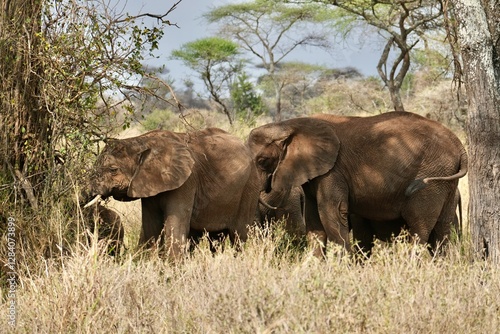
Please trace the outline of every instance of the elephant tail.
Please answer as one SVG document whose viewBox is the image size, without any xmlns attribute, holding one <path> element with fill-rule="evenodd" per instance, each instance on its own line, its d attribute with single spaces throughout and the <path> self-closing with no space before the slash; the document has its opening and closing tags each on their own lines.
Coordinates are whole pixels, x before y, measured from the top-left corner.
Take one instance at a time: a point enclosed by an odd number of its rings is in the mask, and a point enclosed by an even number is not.
<svg viewBox="0 0 500 334">
<path fill-rule="evenodd" d="M 449 181 L 453 180 L 458 179 L 466 175 L 468 170 L 468 159 L 467 154 L 464 150 L 461 155 L 460 162 L 460 168 L 458 172 L 450 176 L 440 177 L 430 177 L 418 179 L 414 180 L 406 189 L 405 194 L 407 197 L 410 196 L 417 191 L 425 187 L 429 182 L 436 181 Z"/>
<path fill-rule="evenodd" d="M 459 240 L 462 236 L 463 232 L 463 223 L 462 204 L 461 195 L 457 188 L 457 194 L 456 192 L 457 199 L 457 203 L 459 214 L 457 218 L 457 222 L 455 227 L 457 228 L 457 231 L 456 231 L 459 238 Z"/>
</svg>

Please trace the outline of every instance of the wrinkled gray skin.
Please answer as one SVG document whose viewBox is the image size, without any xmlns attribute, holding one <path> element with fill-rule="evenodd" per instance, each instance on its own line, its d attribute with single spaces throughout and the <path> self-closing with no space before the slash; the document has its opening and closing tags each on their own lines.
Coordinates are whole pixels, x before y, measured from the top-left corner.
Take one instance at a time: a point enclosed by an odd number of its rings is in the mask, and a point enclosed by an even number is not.
<svg viewBox="0 0 500 334">
<path fill-rule="evenodd" d="M 352 250 L 349 238 L 348 214 L 355 214 L 371 221 L 387 222 L 404 219 L 411 235 L 417 235 L 421 243 L 427 243 L 432 232 L 437 242 L 444 242 L 448 236 L 455 209 L 454 200 L 459 178 L 467 173 L 467 154 L 459 139 L 443 125 L 415 114 L 404 112 L 391 112 L 371 117 L 343 117 L 332 115 L 319 115 L 294 119 L 266 125 L 252 130 L 247 141 L 255 162 L 261 173 L 261 178 L 267 182 L 261 189 L 283 191 L 302 185 L 306 198 L 305 211 L 308 240 L 317 256 L 323 256 L 327 239 L 343 246 L 348 250 Z"/>
<path fill-rule="evenodd" d="M 305 235 L 305 230 L 304 209 L 305 199 L 303 191 L 301 187 L 294 187 L 289 192 L 272 190 L 268 193 L 261 191 L 260 198 L 263 202 L 273 207 L 276 207 L 276 209 L 269 208 L 261 203 L 259 203 L 258 217 L 261 224 L 270 223 L 281 220 L 285 220 L 285 230 L 291 235 L 298 238 Z"/>
<path fill-rule="evenodd" d="M 137 137 L 120 140 L 108 140 L 105 149 L 98 158 L 95 168 L 95 172 L 90 181 L 89 197 L 100 195 L 104 198 L 111 196 L 118 200 L 125 201 L 140 199 L 142 204 L 142 229 L 140 244 L 152 245 L 161 237 L 160 244 L 165 246 L 174 261 L 185 254 L 189 230 L 204 231 L 219 231 L 227 229 L 232 242 L 247 240 L 247 226 L 252 224 L 257 207 L 259 192 L 255 167 L 252 163 L 248 148 L 237 138 L 219 129 L 213 128 L 190 133 L 176 133 L 168 131 L 153 131 Z"/>
<path fill-rule="evenodd" d="M 91 233 L 95 233 L 95 227 L 98 228 L 97 234 L 98 236 L 98 240 L 107 240 L 107 253 L 112 256 L 119 255 L 122 245 L 123 247 L 124 229 L 119 214 L 113 210 L 106 207 L 98 203 L 84 210 L 87 220 L 87 224 Z"/>
<path fill-rule="evenodd" d="M 405 221 L 401 218 L 389 221 L 375 221 L 364 218 L 354 214 L 349 214 L 349 225 L 353 232 L 353 239 L 357 241 L 357 245 L 362 252 L 367 256 L 369 256 L 373 247 L 373 241 L 376 239 L 386 242 L 390 241 L 394 237 L 400 235 L 403 230 L 408 230 L 408 227 Z M 454 205 L 458 210 L 458 216 L 455 211 L 452 222 L 452 227 L 456 232 L 458 237 L 461 237 L 462 229 L 462 215 L 461 196 L 457 187 L 454 200 Z M 434 230 L 429 237 L 429 242 L 434 250 L 438 246 Z"/>
</svg>

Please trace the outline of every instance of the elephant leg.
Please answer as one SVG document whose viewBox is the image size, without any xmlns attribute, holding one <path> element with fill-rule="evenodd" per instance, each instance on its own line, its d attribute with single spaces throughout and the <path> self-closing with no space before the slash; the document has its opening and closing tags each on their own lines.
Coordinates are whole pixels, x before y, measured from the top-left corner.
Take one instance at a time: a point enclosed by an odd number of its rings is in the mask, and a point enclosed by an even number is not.
<svg viewBox="0 0 500 334">
<path fill-rule="evenodd" d="M 242 243 L 246 242 L 248 233 L 246 228 L 244 229 L 229 229 L 228 232 L 229 237 L 232 245 L 239 251 L 241 250 Z"/>
<path fill-rule="evenodd" d="M 180 258 L 185 252 L 190 226 L 191 215 L 193 210 L 194 196 L 194 191 L 190 191 L 188 187 L 182 187 L 173 191 L 162 193 L 155 196 L 142 199 L 142 229 L 140 241 L 140 245 L 145 244 L 150 247 L 159 241 L 159 244 L 167 249 L 169 257 L 174 261 Z"/>
<path fill-rule="evenodd" d="M 149 247 L 153 246 L 160 236 L 162 231 L 163 225 L 163 218 L 160 209 L 155 201 L 148 200 L 150 198 L 146 198 L 141 200 L 142 212 L 142 224 L 141 235 L 139 241 L 139 246 L 145 245 Z"/>
<path fill-rule="evenodd" d="M 321 222 L 318 210 L 318 206 L 315 199 L 310 196 L 305 195 L 305 217 L 306 227 L 307 243 L 312 250 L 314 256 L 318 258 L 322 258 L 325 256 L 326 252 L 327 235 L 325 230 Z"/>
<path fill-rule="evenodd" d="M 351 250 L 348 225 L 347 214 L 348 206 L 346 201 L 342 201 L 337 203 L 337 205 L 329 205 L 326 203 L 318 203 L 319 208 L 319 216 L 327 234 L 328 240 L 342 246 L 349 251 Z"/>
<path fill-rule="evenodd" d="M 427 191 L 421 191 L 411 197 L 402 210 L 402 217 L 407 223 L 410 234 L 413 238 L 418 237 L 419 243 L 423 244 L 427 243 L 432 232 L 438 220 L 444 205 L 446 197 L 440 198 L 430 195 L 436 193 L 440 193 L 439 189 L 426 189 Z"/>
<path fill-rule="evenodd" d="M 163 244 L 168 252 L 169 258 L 175 262 L 182 258 L 188 252 L 188 237 L 190 229 L 192 215 L 195 198 L 194 187 L 187 185 L 163 194 L 159 202 L 163 213 Z"/>
<path fill-rule="evenodd" d="M 425 244 L 429 241 L 430 235 L 431 237 L 432 228 L 428 228 L 434 220 L 435 223 L 436 219 L 425 219 L 420 217 L 420 218 L 413 219 L 405 218 L 405 220 L 408 219 L 409 233 L 413 241 L 416 237 L 420 244 Z"/>
<path fill-rule="evenodd" d="M 436 251 L 438 247 L 444 246 L 449 240 L 449 237 L 454 220 L 456 218 L 456 214 L 455 210 L 457 205 L 456 199 L 455 190 L 452 190 L 449 195 L 443 206 L 441 213 L 433 230 L 431 234 L 432 238 L 430 238 L 429 242 L 433 250 Z"/>
<path fill-rule="evenodd" d="M 317 200 L 319 215 L 329 240 L 342 246 L 347 250 L 351 252 L 351 248 L 349 235 L 348 212 L 349 208 L 348 203 L 347 187 L 342 187 L 342 183 L 329 178 L 325 178 L 318 186 Z"/>
<path fill-rule="evenodd" d="M 352 229 L 353 233 L 353 238 L 359 248 L 366 256 L 370 256 L 373 245 L 373 241 L 375 233 L 369 221 L 355 214 L 349 214 L 349 223 Z"/>
</svg>

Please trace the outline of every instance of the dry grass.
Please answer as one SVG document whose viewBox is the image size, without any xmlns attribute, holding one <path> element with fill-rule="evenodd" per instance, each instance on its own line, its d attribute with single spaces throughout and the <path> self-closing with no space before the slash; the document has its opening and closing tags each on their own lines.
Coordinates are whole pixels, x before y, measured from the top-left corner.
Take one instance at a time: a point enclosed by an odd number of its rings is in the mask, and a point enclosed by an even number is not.
<svg viewBox="0 0 500 334">
<path fill-rule="evenodd" d="M 164 261 L 155 253 L 133 254 L 139 233 L 140 203 L 114 203 L 109 205 L 121 213 L 125 227 L 127 250 L 118 261 L 104 255 L 105 245 L 97 244 L 75 243 L 84 228 L 74 228 L 79 217 L 65 214 L 72 201 L 67 202 L 48 203 L 44 211 L 36 214 L 15 213 L 18 237 L 17 256 L 19 272 L 16 300 L 17 327 L 8 326 L 7 312 L 10 301 L 6 295 L 7 287 L 2 285 L 0 304 L 0 332 L 37 333 L 339 333 L 496 333 L 500 325 L 500 269 L 486 262 L 473 260 L 468 234 L 457 244 L 451 244 L 446 256 L 433 258 L 422 247 L 397 241 L 392 245 L 377 244 L 370 259 L 361 263 L 332 249 L 325 261 L 316 260 L 309 253 L 290 243 L 281 229 L 254 233 L 240 254 L 228 246 L 224 252 L 211 254 L 207 243 L 202 244 L 182 263 L 174 265 Z M 367 85 L 356 83 L 343 87 L 332 85 L 332 95 L 310 102 L 311 112 L 359 113 L 374 114 L 388 109 L 387 94 L 376 89 L 361 95 Z M 189 116 L 192 127 L 219 126 L 245 139 L 251 127 L 238 124 L 231 128 L 223 117 L 202 111 Z M 465 218 L 468 199 L 467 183 L 465 178 L 460 183 Z M 175 120 L 178 131 L 186 131 L 186 125 Z M 442 110 L 422 103 L 422 110 Z M 257 119 L 256 126 L 269 122 L 269 118 Z M 424 91 L 415 98 L 429 99 L 428 92 Z M 6 253 L 2 247 L 0 260 L 5 260 Z M 414 102 L 414 109 L 420 112 L 419 103 Z M 339 96 L 341 88 L 347 92 Z"/>
<path fill-rule="evenodd" d="M 17 333 L 145 333 L 326 333 L 330 332 L 347 333 L 367 332 L 372 333 L 495 333 L 500 325 L 500 270 L 486 263 L 469 261 L 469 257 L 464 255 L 467 245 L 452 245 L 446 256 L 433 259 L 423 247 L 397 241 L 390 246 L 378 244 L 371 259 L 361 264 L 331 249 L 326 261 L 318 260 L 292 246 L 279 228 L 271 233 L 255 232 L 240 254 L 229 248 L 212 256 L 207 244 L 203 244 L 185 261 L 175 266 L 158 258 L 157 254 L 127 255 L 118 262 L 104 255 L 101 247 L 94 245 L 74 250 L 74 255 L 56 260 L 39 259 L 38 270 L 22 274 L 17 292 Z M 9 328 L 3 315 L 0 319 L 0 328 Z M 0 308 L 5 311 L 8 305 L 4 301 Z"/>
<path fill-rule="evenodd" d="M 7 322 L 8 299 L 4 285 L 0 307 L 0 327 L 20 333 L 148 333 L 330 333 L 420 333 L 424 332 L 465 333 L 495 333 L 500 325 L 500 269 L 484 262 L 472 260 L 470 245 L 465 241 L 451 246 L 446 256 L 433 259 L 421 246 L 397 242 L 389 246 L 377 243 L 372 258 L 362 264 L 331 250 L 326 261 L 319 261 L 289 241 L 281 229 L 254 233 L 240 254 L 227 246 L 225 252 L 211 254 L 207 243 L 203 244 L 185 261 L 175 266 L 160 259 L 157 254 L 134 254 L 140 219 L 140 208 L 133 202 L 114 206 L 125 220 L 127 252 L 117 261 L 103 254 L 105 247 L 101 244 L 76 244 L 57 255 L 57 246 L 50 256 L 33 246 L 27 247 L 19 244 L 19 284 L 16 291 L 16 306 L 17 326 L 11 329 Z M 64 235 L 69 223 L 60 206 L 54 205 L 51 212 L 42 216 L 50 218 L 43 224 L 37 220 L 35 225 L 44 226 L 51 231 L 29 230 L 22 233 L 39 233 L 43 237 L 54 234 L 56 246 L 64 244 Z M 468 196 L 466 182 L 460 181 L 465 209 Z"/>
</svg>

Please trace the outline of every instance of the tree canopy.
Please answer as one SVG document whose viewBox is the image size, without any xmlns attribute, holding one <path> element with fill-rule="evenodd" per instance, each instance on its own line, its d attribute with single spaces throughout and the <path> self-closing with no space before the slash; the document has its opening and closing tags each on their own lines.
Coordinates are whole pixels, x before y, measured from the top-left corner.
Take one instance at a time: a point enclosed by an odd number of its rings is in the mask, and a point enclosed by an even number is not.
<svg viewBox="0 0 500 334">
<path fill-rule="evenodd" d="M 328 19 L 324 6 L 319 6 L 315 4 L 310 4 L 298 6 L 290 5 L 280 1 L 266 0 L 258 0 L 248 2 L 224 5 L 213 9 L 204 16 L 209 23 L 219 23 L 221 33 L 228 38 L 235 40 L 240 46 L 258 60 L 258 64 L 264 68 L 273 82 L 275 93 L 275 111 L 277 120 L 281 118 L 281 93 L 284 85 L 275 75 L 277 65 L 285 59 L 291 52 L 299 47 L 308 46 L 330 48 L 330 43 L 328 33 L 315 24 L 324 22 Z"/>
<path fill-rule="evenodd" d="M 429 0 L 419 1 L 410 0 L 394 1 L 369 1 L 347 0 L 312 0 L 312 2 L 321 3 L 334 6 L 337 10 L 331 23 L 333 28 L 347 37 L 354 27 L 365 26 L 371 26 L 383 36 L 386 42 L 377 65 L 377 70 L 380 77 L 388 87 L 395 110 L 405 110 L 401 98 L 400 91 L 411 64 L 411 53 L 417 44 L 428 35 L 434 34 L 436 30 L 443 30 L 443 14 L 444 8 L 442 2 Z M 394 50 L 396 55 L 390 55 Z"/>
<path fill-rule="evenodd" d="M 242 68 L 242 60 L 238 58 L 239 52 L 237 43 L 218 37 L 208 37 L 184 44 L 181 48 L 172 52 L 172 58 L 181 60 L 189 67 L 199 74 L 209 93 L 216 103 L 221 106 L 231 125 L 233 120 L 229 109 L 222 96 L 224 89 L 229 91 L 234 77 Z"/>
</svg>

